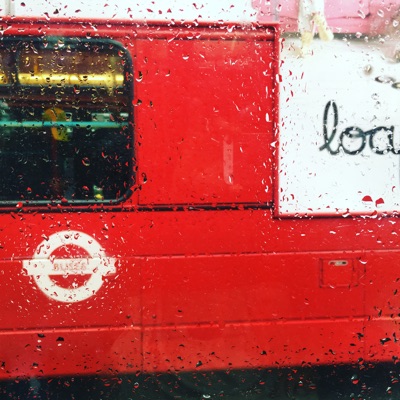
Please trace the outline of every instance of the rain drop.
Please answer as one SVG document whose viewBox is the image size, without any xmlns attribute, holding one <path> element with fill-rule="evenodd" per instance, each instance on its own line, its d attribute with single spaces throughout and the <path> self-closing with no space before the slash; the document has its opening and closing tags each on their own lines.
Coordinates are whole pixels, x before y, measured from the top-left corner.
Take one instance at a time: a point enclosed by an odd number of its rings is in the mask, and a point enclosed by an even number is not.
<svg viewBox="0 0 400 400">
<path fill-rule="evenodd" d="M 366 17 L 365 13 L 361 10 L 358 10 L 358 14 L 360 18 L 365 19 Z"/>
</svg>

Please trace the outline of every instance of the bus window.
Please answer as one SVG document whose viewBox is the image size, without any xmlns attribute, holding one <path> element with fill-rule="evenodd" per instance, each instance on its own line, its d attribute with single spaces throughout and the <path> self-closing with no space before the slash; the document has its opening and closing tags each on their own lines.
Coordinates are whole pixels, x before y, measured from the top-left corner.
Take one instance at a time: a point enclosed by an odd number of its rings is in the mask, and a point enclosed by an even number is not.
<svg viewBox="0 0 400 400">
<path fill-rule="evenodd" d="M 124 49 L 110 41 L 93 41 L 53 38 L 40 39 L 4 39 L 1 44 L 0 95 L 0 166 L 3 172 L 0 182 L 0 201 L 4 203 L 25 201 L 34 202 L 64 201 L 75 202 L 116 201 L 127 193 L 131 181 L 132 133 L 128 121 L 131 110 L 130 90 L 128 81 L 130 62 Z"/>
</svg>

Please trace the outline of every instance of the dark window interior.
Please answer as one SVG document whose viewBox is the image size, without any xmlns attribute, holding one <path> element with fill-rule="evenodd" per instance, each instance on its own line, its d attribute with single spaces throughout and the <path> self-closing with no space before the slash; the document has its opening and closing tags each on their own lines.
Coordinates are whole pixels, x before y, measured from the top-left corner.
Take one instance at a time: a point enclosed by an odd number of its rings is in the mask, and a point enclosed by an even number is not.
<svg viewBox="0 0 400 400">
<path fill-rule="evenodd" d="M 130 64 L 126 52 L 113 42 L 107 41 L 62 40 L 55 38 L 44 40 L 4 39 L 0 44 L 0 202 L 27 201 L 33 202 L 64 201 L 75 202 L 86 201 L 113 201 L 122 198 L 131 186 L 132 134 L 129 122 L 131 113 L 131 92 L 128 80 Z"/>
</svg>

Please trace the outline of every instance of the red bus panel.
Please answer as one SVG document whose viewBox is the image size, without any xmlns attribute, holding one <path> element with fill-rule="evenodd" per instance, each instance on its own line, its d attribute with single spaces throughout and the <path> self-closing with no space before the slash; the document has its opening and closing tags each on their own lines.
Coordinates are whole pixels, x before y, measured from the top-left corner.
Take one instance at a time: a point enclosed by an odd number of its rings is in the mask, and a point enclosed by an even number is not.
<svg viewBox="0 0 400 400">
<path fill-rule="evenodd" d="M 397 350 L 397 254 L 399 250 L 396 216 L 357 217 L 341 213 L 307 214 L 284 182 L 292 183 L 302 197 L 318 189 L 297 180 L 297 152 L 284 153 L 289 140 L 280 145 L 279 118 L 280 49 L 279 31 L 275 25 L 182 24 L 123 22 L 89 24 L 62 20 L 53 23 L 12 19 L 2 21 L 4 32 L 0 41 L 0 165 L 3 173 L 0 182 L 0 301 L 4 308 L 0 316 L 0 378 L 72 375 L 105 375 L 250 369 L 305 365 L 348 364 L 358 360 L 391 361 Z M 291 149 L 296 150 L 295 137 L 290 140 Z"/>
</svg>

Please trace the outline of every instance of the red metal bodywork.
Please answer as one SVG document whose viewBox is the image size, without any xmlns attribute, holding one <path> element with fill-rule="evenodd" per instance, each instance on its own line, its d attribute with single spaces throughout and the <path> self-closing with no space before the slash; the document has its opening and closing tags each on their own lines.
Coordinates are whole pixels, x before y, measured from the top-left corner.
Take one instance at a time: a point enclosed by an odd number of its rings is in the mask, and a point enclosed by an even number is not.
<svg viewBox="0 0 400 400">
<path fill-rule="evenodd" d="M 52 22 L 48 23 L 10 19 L 2 22 L 3 35 L 46 35 L 107 38 L 121 42 L 131 54 L 134 74 L 134 129 L 137 184 L 131 197 L 121 204 L 81 206 L 55 204 L 45 207 L 3 208 L 0 217 L 1 304 L 0 323 L 0 377 L 182 371 L 290 366 L 306 364 L 351 363 L 361 359 L 376 361 L 391 360 L 398 352 L 396 333 L 398 329 L 397 268 L 399 250 L 397 218 L 277 218 L 273 211 L 278 122 L 279 44 L 277 26 L 201 25 L 181 26 L 162 24 Z M 99 291 L 84 302 L 64 303 L 51 299 L 43 293 L 22 266 L 53 233 L 84 232 L 100 243 L 107 256 L 117 258 L 116 272 L 106 276 Z"/>
</svg>

